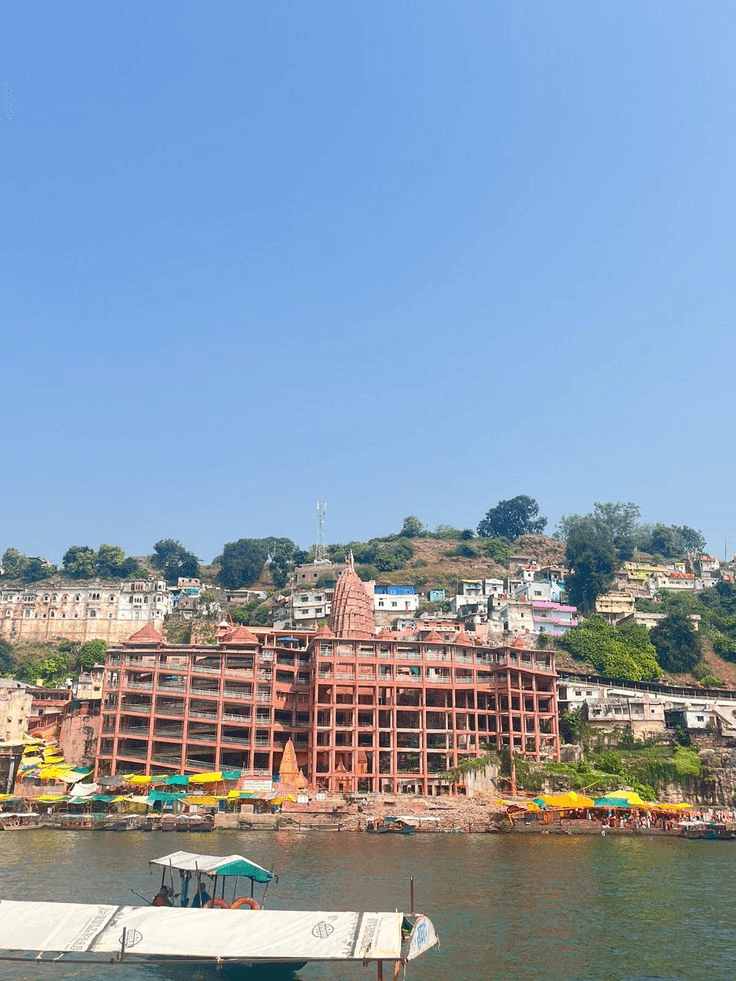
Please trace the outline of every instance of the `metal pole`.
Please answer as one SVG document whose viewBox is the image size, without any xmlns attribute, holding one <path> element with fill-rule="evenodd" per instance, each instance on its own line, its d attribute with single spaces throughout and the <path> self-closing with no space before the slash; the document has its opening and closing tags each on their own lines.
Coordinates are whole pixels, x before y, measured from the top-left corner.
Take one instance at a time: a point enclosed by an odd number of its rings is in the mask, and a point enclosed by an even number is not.
<svg viewBox="0 0 736 981">
<path fill-rule="evenodd" d="M 120 961 L 124 960 L 125 950 L 126 938 L 127 932 L 126 928 L 124 927 L 122 932 L 121 941 Z"/>
<path fill-rule="evenodd" d="M 414 880 L 413 876 L 410 876 L 410 914 L 414 916 Z"/>
</svg>

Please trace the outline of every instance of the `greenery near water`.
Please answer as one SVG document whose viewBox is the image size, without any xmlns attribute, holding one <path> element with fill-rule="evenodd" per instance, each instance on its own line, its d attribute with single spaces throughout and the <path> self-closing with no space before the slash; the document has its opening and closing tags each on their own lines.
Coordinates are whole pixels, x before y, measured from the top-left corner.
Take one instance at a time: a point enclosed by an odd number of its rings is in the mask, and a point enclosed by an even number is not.
<svg viewBox="0 0 736 981">
<path fill-rule="evenodd" d="M 733 907 L 732 867 L 736 861 L 736 843 L 646 838 L 437 834 L 398 836 L 321 833 L 217 833 L 199 836 L 170 833 L 52 832 L 5 832 L 0 838 L 0 872 L 3 898 L 139 903 L 131 889 L 152 897 L 160 880 L 146 868 L 149 859 L 180 849 L 222 854 L 239 852 L 280 873 L 280 882 L 269 890 L 268 905 L 274 909 L 408 909 L 410 874 L 415 876 L 416 907 L 433 918 L 443 946 L 409 965 L 408 977 L 423 981 L 530 979 L 550 981 L 716 981 L 736 977 L 736 914 Z M 253 976 L 241 970 L 173 966 L 0 964 L 0 977 L 9 981 L 46 978 L 85 981 L 102 977 L 130 981 L 241 981 Z M 375 968 L 352 965 L 308 965 L 298 975 L 300 981 L 343 981 L 376 978 Z"/>
</svg>

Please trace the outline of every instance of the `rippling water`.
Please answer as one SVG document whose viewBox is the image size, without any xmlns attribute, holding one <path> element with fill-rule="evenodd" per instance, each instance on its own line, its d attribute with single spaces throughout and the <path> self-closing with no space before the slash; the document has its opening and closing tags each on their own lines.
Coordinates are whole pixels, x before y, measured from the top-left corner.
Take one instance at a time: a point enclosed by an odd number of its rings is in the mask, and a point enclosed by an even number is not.
<svg viewBox="0 0 736 981">
<path fill-rule="evenodd" d="M 2 898 L 139 903 L 131 890 L 152 897 L 160 880 L 148 873 L 147 860 L 180 849 L 222 854 L 239 852 L 280 873 L 280 882 L 269 890 L 269 907 L 301 909 L 409 909 L 409 876 L 415 875 L 416 907 L 432 917 L 442 941 L 441 950 L 428 953 L 409 966 L 409 977 L 422 981 L 478 981 L 501 979 L 559 981 L 718 981 L 736 978 L 736 917 L 732 896 L 732 868 L 736 859 L 736 842 L 704 842 L 654 838 L 457 835 L 375 836 L 326 833 L 217 833 L 206 835 L 31 831 L 0 835 Z M 0 964 L 0 977 L 9 981 L 56 978 L 90 981 L 104 976 L 126 981 L 229 981 L 254 977 L 243 971 L 136 965 L 109 966 Z M 343 981 L 375 978 L 375 969 L 354 965 L 308 965 L 298 975 L 299 981 Z"/>
</svg>

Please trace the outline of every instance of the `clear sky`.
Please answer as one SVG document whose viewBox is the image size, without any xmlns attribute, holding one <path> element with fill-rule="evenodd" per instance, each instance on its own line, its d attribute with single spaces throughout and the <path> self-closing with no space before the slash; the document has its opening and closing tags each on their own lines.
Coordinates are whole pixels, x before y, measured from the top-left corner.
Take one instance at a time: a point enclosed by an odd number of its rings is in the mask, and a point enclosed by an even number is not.
<svg viewBox="0 0 736 981">
<path fill-rule="evenodd" d="M 736 550 L 733 434 L 736 27 L 733 2 L 442 2 L 401 0 L 290 2 L 9 2 L 0 23 L 0 319 L 1 439 L 0 544 L 58 561 L 69 544 L 120 544 L 128 554 L 145 554 L 160 537 L 177 537 L 206 562 L 238 537 L 288 536 L 305 548 L 316 539 L 315 501 L 328 501 L 326 539 L 343 542 L 397 531 L 408 513 L 428 523 L 473 527 L 500 498 L 535 496 L 553 528 L 562 513 L 589 512 L 594 501 L 635 501 L 644 519 L 700 527 L 718 555 Z"/>
</svg>

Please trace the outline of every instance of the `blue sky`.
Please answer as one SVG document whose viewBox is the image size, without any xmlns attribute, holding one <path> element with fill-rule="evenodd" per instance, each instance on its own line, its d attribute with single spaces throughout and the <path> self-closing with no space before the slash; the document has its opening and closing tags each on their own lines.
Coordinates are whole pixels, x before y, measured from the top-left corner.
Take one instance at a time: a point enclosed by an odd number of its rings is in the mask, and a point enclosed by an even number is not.
<svg viewBox="0 0 736 981">
<path fill-rule="evenodd" d="M 145 554 L 160 537 L 177 537 L 207 562 L 236 538 L 287 535 L 306 548 L 316 537 L 315 502 L 327 500 L 327 541 L 363 539 L 397 530 L 408 513 L 428 523 L 473 527 L 496 501 L 522 493 L 536 497 L 553 528 L 562 513 L 589 512 L 594 501 L 635 501 L 646 519 L 700 527 L 718 555 L 736 550 L 732 460 L 734 309 L 736 6 L 726 3 L 457 2 L 177 3 L 8 4 L 2 17 L 0 135 L 0 362 L 4 411 L 0 489 L 0 544 L 58 560 L 70 544 L 119 543 L 128 554 Z"/>
</svg>

